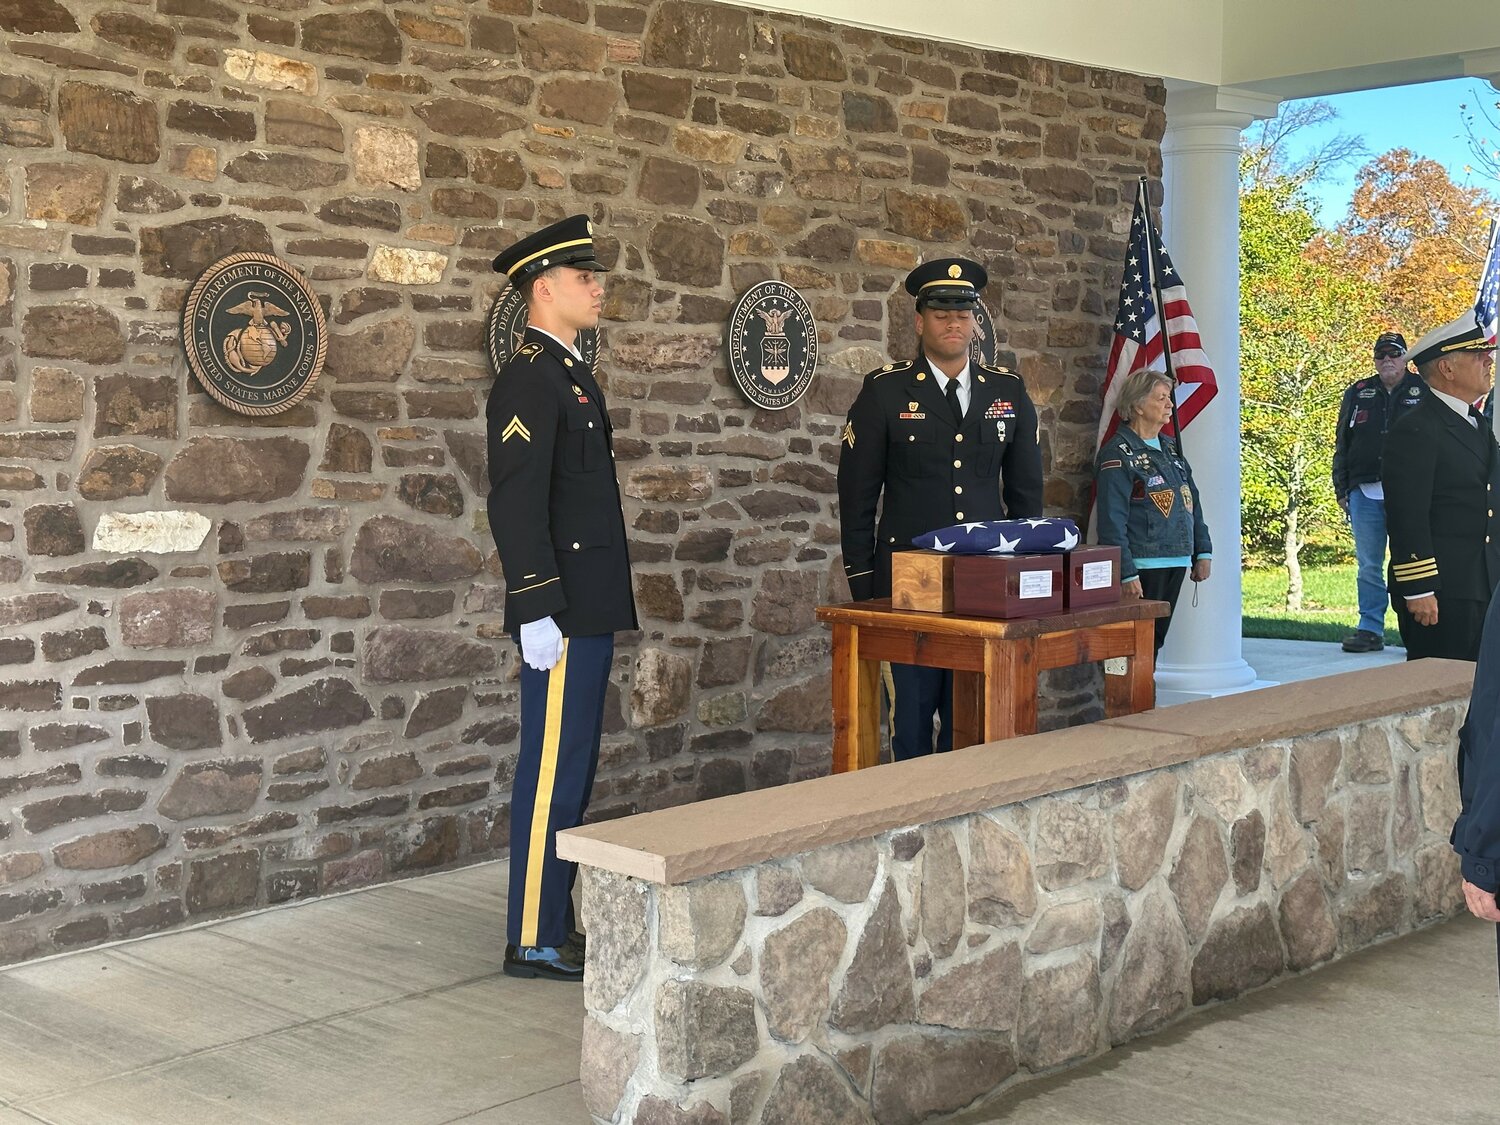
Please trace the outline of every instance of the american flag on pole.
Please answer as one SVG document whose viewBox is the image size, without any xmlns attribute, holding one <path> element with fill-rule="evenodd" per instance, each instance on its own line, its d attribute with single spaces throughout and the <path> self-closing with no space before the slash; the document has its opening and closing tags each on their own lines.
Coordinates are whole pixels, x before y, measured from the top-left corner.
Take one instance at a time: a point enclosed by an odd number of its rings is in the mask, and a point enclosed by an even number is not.
<svg viewBox="0 0 1500 1125">
<path fill-rule="evenodd" d="M 1123 378 L 1141 368 L 1166 371 L 1165 350 L 1170 350 L 1172 372 L 1176 379 L 1176 418 L 1185 429 L 1218 392 L 1216 377 L 1203 347 L 1183 282 L 1152 224 L 1146 198 L 1146 182 L 1142 178 L 1137 191 L 1111 349 L 1104 383 L 1103 409 L 1097 433 L 1100 446 L 1115 432 L 1119 419 L 1114 410 Z M 1158 285 L 1153 286 L 1153 269 L 1159 264 L 1161 274 Z M 1163 310 L 1168 338 L 1163 342 Z M 1162 308 L 1158 308 L 1155 290 L 1159 288 Z"/>
<path fill-rule="evenodd" d="M 1500 322 L 1500 224 L 1492 218 L 1489 229 L 1489 245 L 1483 270 L 1479 284 L 1475 307 L 1475 318 L 1480 329 L 1491 344 L 1495 343 Z M 1488 417 L 1492 433 L 1500 441 L 1500 422 L 1497 422 L 1494 406 L 1494 387 L 1485 395 L 1483 410 Z"/>
<path fill-rule="evenodd" d="M 1488 252 L 1479 284 L 1475 308 L 1476 321 L 1488 340 L 1495 341 L 1500 320 L 1500 239 L 1496 239 L 1500 226 L 1492 220 L 1490 226 Z"/>
</svg>

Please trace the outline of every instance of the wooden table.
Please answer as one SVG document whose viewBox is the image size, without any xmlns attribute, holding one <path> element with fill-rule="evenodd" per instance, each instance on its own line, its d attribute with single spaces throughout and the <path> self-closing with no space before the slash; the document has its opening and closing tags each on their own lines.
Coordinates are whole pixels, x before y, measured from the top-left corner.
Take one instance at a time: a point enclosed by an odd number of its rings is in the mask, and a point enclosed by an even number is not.
<svg viewBox="0 0 1500 1125">
<path fill-rule="evenodd" d="M 1096 661 L 1124 659 L 1124 670 L 1106 668 L 1105 711 L 1112 718 L 1154 708 L 1154 620 L 1171 612 L 1165 601 L 1134 600 L 1041 618 L 1004 620 L 892 609 L 888 598 L 817 607 L 817 619 L 831 625 L 833 640 L 834 773 L 879 764 L 879 663 L 886 661 L 954 670 L 953 748 L 1036 733 L 1038 674 L 1043 670 Z"/>
</svg>

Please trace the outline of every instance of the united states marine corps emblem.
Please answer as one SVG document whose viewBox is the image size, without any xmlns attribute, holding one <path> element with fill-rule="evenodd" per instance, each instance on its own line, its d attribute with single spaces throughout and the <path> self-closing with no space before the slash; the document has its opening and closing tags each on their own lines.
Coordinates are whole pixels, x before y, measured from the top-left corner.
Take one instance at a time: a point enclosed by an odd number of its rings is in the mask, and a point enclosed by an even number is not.
<svg viewBox="0 0 1500 1125">
<path fill-rule="evenodd" d="M 729 370 L 745 396 L 755 405 L 770 410 L 782 410 L 796 403 L 809 388 L 816 368 L 818 345 L 816 324 L 806 300 L 796 289 L 780 281 L 767 280 L 752 286 L 736 301 L 726 333 L 726 348 Z"/>
<path fill-rule="evenodd" d="M 521 348 L 527 323 L 526 306 L 520 290 L 508 285 L 492 304 L 486 320 L 486 349 L 492 368 L 492 373 L 498 375 L 512 356 Z M 575 345 L 591 372 L 596 372 L 599 346 L 598 329 L 586 328 L 578 332 Z"/>
<path fill-rule="evenodd" d="M 211 265 L 197 280 L 183 309 L 182 338 L 189 366 L 205 389 L 224 406 L 241 414 L 263 416 L 284 411 L 302 400 L 311 391 L 326 358 L 327 336 L 325 316 L 306 279 L 288 263 L 270 254 L 246 252 L 230 255 Z"/>
</svg>

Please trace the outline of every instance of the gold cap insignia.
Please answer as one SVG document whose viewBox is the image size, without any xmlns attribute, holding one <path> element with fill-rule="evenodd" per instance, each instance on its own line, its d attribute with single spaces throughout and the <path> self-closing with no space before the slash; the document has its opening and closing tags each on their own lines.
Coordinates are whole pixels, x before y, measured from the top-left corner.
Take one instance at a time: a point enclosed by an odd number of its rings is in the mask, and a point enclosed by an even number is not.
<svg viewBox="0 0 1500 1125">
<path fill-rule="evenodd" d="M 950 278 L 957 279 L 961 277 L 962 271 L 960 265 L 954 264 L 948 268 L 948 275 Z"/>
</svg>

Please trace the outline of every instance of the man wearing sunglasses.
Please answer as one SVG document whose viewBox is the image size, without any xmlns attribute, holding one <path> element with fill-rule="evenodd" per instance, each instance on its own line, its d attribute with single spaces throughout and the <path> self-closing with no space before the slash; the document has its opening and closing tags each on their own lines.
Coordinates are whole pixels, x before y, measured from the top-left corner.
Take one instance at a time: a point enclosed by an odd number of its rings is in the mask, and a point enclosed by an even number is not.
<svg viewBox="0 0 1500 1125">
<path fill-rule="evenodd" d="M 1384 648 L 1384 619 L 1388 598 L 1385 576 L 1387 533 L 1384 494 L 1381 478 L 1381 457 L 1388 428 L 1402 414 L 1421 401 L 1426 389 L 1420 376 L 1409 370 L 1404 359 L 1407 344 L 1400 332 L 1382 332 L 1373 344 L 1375 374 L 1356 381 L 1344 391 L 1338 419 L 1332 475 L 1337 501 L 1349 519 L 1355 543 L 1359 620 L 1356 630 L 1342 641 L 1343 651 L 1353 653 L 1376 652 Z"/>
</svg>

